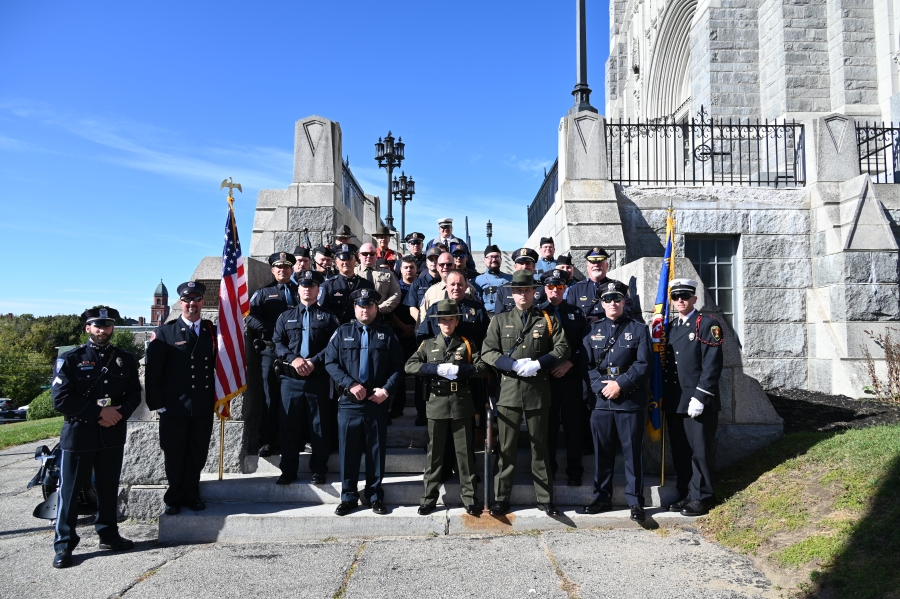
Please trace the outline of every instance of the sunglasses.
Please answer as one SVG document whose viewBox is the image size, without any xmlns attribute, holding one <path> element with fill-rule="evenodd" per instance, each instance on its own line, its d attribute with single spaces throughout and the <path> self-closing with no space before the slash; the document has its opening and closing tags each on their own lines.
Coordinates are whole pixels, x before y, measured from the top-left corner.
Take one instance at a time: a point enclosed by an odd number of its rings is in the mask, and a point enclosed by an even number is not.
<svg viewBox="0 0 900 599">
<path fill-rule="evenodd" d="M 558 285 L 547 285 L 545 286 L 547 290 L 552 290 L 561 291 L 566 289 L 565 285 L 560 284 Z"/>
<path fill-rule="evenodd" d="M 410 245 L 422 245 L 422 241 L 415 240 L 411 240 L 407 242 L 409 246 Z"/>
<path fill-rule="evenodd" d="M 204 297 L 200 296 L 191 296 L 187 297 L 183 297 L 179 299 L 184 303 L 198 303 L 202 301 Z"/>
<path fill-rule="evenodd" d="M 436 265 L 440 268 L 448 268 L 454 266 L 453 263 L 448 263 L 444 262 L 446 263 L 439 263 Z"/>
<path fill-rule="evenodd" d="M 372 252 L 360 252 L 359 255 L 363 257 L 377 256 L 376 255 L 376 253 Z"/>
<path fill-rule="evenodd" d="M 672 300 L 689 300 L 694 295 L 689 292 L 675 292 L 670 295 Z"/>
<path fill-rule="evenodd" d="M 609 304 L 616 303 L 616 304 L 625 302 L 624 301 L 624 297 L 620 296 L 613 298 L 607 297 L 601 298 L 601 302 Z"/>
</svg>

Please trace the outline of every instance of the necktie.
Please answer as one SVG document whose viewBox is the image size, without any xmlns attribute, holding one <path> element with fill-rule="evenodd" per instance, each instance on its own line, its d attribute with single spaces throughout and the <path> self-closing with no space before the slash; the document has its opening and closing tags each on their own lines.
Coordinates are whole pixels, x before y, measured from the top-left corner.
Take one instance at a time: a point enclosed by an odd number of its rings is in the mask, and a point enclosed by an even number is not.
<svg viewBox="0 0 900 599">
<path fill-rule="evenodd" d="M 554 312 L 557 319 L 560 323 L 560 325 L 562 325 L 562 321 L 558 308 L 558 306 L 554 306 Z"/>
<path fill-rule="evenodd" d="M 309 348 L 310 328 L 310 322 L 309 309 L 303 311 L 304 313 L 302 323 L 302 338 L 300 352 L 300 356 L 305 359 L 309 357 L 310 352 Z"/>
<path fill-rule="evenodd" d="M 295 305 L 290 288 L 287 284 L 283 284 L 283 288 L 285 300 L 288 306 L 292 307 Z"/>
<path fill-rule="evenodd" d="M 196 336 L 197 335 L 199 338 L 199 329 L 200 329 L 199 325 L 199 321 L 193 324 L 193 330 Z"/>
<path fill-rule="evenodd" d="M 369 378 L 369 332 L 367 327 L 363 325 L 363 331 L 361 337 L 360 362 L 359 378 L 361 383 L 365 384 Z"/>
<path fill-rule="evenodd" d="M 365 271 L 366 276 L 366 280 L 370 282 L 373 282 L 372 268 L 366 268 Z"/>
<path fill-rule="evenodd" d="M 527 311 L 523 311 L 522 314 L 522 324 L 524 327 L 528 317 L 528 313 Z"/>
</svg>

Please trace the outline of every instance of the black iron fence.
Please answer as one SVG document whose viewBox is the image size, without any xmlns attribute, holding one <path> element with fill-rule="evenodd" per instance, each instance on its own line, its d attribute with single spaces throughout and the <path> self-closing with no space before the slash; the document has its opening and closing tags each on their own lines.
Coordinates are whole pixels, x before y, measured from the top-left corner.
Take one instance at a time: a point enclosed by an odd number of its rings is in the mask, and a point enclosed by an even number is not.
<svg viewBox="0 0 900 599">
<path fill-rule="evenodd" d="M 555 201 L 555 196 L 558 189 L 558 159 L 549 171 L 545 176 L 544 180 L 535 198 L 528 208 L 528 236 L 532 234 Z"/>
<path fill-rule="evenodd" d="M 856 123 L 856 130 L 861 173 L 868 173 L 875 183 L 895 183 L 900 184 L 900 126 L 895 127 L 892 123 L 887 124 L 869 123 Z"/>
<path fill-rule="evenodd" d="M 352 173 L 349 166 L 348 162 L 342 160 L 342 179 L 343 201 L 346 206 L 356 218 L 358 222 L 363 223 L 363 210 L 366 200 L 364 192 Z"/>
<path fill-rule="evenodd" d="M 770 186 L 775 187 L 792 187 L 805 185 L 804 127 L 801 123 L 789 122 L 711 120 L 702 106 L 697 117 L 684 122 L 664 121 L 634 122 L 607 122 L 607 155 L 609 180 L 622 184 Z"/>
</svg>

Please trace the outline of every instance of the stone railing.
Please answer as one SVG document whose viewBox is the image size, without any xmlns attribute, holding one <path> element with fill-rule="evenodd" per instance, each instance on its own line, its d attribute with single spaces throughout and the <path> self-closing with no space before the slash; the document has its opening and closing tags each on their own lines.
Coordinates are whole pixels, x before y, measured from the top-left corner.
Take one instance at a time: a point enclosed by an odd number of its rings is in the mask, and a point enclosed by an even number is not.
<svg viewBox="0 0 900 599">
<path fill-rule="evenodd" d="M 868 173 L 874 183 L 891 183 L 900 184 L 900 126 L 896 126 L 892 123 L 865 123 L 856 123 L 857 142 L 860 168 L 861 173 Z"/>
<path fill-rule="evenodd" d="M 546 174 L 544 179 L 535 198 L 528 208 L 528 232 L 529 236 L 539 225 L 544 216 L 553 204 L 555 200 L 555 196 L 558 189 L 558 159 Z"/>
</svg>

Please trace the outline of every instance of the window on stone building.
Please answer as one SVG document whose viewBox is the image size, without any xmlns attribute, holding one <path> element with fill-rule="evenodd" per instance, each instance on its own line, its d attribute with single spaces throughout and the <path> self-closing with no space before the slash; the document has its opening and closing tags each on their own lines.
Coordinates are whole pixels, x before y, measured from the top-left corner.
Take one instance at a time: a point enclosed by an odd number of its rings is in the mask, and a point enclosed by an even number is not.
<svg viewBox="0 0 900 599">
<path fill-rule="evenodd" d="M 685 235 L 685 255 L 692 263 L 699 274 L 704 285 L 722 312 L 722 316 L 728 323 L 733 331 L 737 331 L 737 317 L 735 309 L 736 269 L 736 258 L 739 236 L 693 236 Z"/>
</svg>

